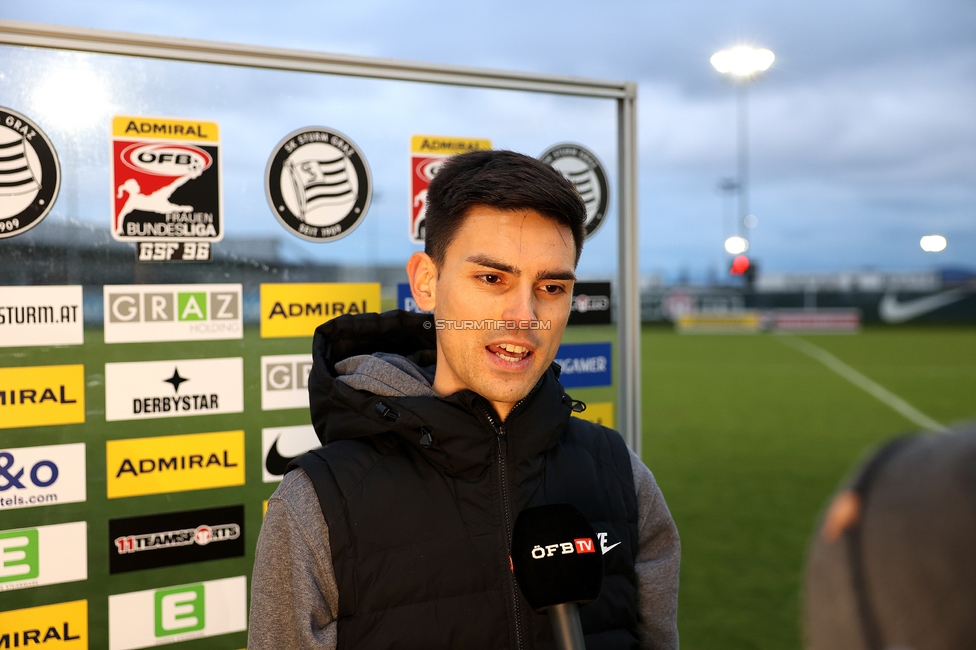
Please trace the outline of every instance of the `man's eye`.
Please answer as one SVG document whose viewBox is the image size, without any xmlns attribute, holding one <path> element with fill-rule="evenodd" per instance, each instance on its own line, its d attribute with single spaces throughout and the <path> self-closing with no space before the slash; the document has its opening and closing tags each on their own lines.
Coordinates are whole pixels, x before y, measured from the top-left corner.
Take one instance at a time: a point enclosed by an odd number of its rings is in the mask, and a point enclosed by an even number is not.
<svg viewBox="0 0 976 650">
<path fill-rule="evenodd" d="M 485 274 L 480 277 L 487 283 L 490 284 L 495 284 L 500 282 L 500 277 L 496 275 L 492 274 Z"/>
<path fill-rule="evenodd" d="M 544 285 L 543 290 L 547 293 L 552 295 L 556 295 L 564 292 L 564 288 L 560 285 Z"/>
</svg>

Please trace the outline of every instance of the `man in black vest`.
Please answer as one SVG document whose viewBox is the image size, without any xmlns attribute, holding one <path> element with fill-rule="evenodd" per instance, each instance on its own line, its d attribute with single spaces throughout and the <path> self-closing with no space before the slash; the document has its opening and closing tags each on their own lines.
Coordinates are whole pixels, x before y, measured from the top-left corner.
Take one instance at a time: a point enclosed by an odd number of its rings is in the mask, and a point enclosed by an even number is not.
<svg viewBox="0 0 976 650">
<path fill-rule="evenodd" d="M 652 475 L 615 431 L 569 416 L 584 406 L 564 393 L 554 359 L 569 316 L 576 265 L 582 249 L 585 207 L 573 186 L 556 171 L 534 159 L 508 151 L 481 151 L 455 157 L 446 162 L 428 188 L 425 252 L 412 255 L 406 268 L 416 304 L 434 315 L 393 312 L 340 317 L 324 323 L 315 333 L 309 390 L 312 421 L 323 446 L 297 459 L 270 500 L 258 543 L 252 585 L 249 648 L 398 648 L 521 649 L 552 647 L 551 628 L 545 616 L 535 615 L 515 585 L 508 556 L 512 525 L 521 509 L 548 503 L 574 504 L 598 531 L 606 572 L 600 599 L 579 609 L 588 648 L 678 648 L 676 621 L 679 543 L 674 523 Z"/>
</svg>

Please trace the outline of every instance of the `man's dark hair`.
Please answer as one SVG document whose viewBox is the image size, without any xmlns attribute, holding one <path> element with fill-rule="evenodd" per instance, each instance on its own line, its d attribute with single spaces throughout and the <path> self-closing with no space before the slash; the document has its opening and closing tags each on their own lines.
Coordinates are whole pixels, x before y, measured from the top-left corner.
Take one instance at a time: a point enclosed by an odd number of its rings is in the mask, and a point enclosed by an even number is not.
<svg viewBox="0 0 976 650">
<path fill-rule="evenodd" d="M 578 264 L 583 245 L 586 208 L 575 187 L 556 170 L 534 158 L 508 150 L 487 150 L 470 152 L 452 157 L 441 166 L 429 185 L 425 213 L 425 251 L 439 267 L 443 262 L 449 245 L 462 225 L 469 209 L 480 205 L 506 211 L 530 209 L 559 224 L 566 225 L 572 231 L 575 247 L 575 260 Z"/>
</svg>

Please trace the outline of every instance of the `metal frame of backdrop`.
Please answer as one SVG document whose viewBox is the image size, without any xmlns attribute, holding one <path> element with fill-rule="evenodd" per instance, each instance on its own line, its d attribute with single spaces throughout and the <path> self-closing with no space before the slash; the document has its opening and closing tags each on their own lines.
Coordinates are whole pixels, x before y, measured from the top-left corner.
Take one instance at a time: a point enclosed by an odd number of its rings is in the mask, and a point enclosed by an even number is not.
<svg viewBox="0 0 976 650">
<path fill-rule="evenodd" d="M 613 99 L 617 101 L 618 209 L 618 427 L 628 445 L 639 455 L 641 448 L 640 315 L 638 261 L 636 83 L 412 62 L 288 49 L 243 45 L 0 20 L 0 44 L 268 69 L 554 94 Z"/>
</svg>

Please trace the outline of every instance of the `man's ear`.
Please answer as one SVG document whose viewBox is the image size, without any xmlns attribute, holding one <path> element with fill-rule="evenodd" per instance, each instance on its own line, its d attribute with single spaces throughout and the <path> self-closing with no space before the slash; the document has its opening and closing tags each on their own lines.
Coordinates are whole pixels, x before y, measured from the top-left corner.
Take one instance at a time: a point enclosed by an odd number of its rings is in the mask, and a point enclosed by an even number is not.
<svg viewBox="0 0 976 650">
<path fill-rule="evenodd" d="M 406 269 L 413 298 L 420 310 L 430 312 L 434 311 L 436 303 L 436 290 L 437 270 L 434 261 L 424 252 L 419 251 L 412 254 L 407 263 Z"/>
</svg>

